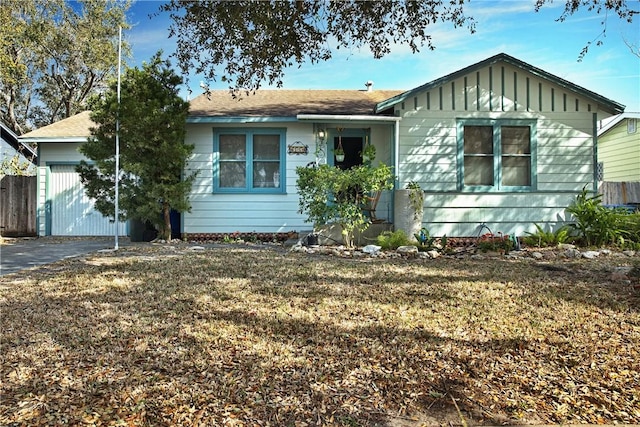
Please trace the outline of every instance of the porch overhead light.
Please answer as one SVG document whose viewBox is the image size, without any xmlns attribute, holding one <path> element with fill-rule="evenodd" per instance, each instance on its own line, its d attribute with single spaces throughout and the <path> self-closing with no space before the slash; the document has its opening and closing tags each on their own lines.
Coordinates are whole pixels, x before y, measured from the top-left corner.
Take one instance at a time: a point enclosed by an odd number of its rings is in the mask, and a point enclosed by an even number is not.
<svg viewBox="0 0 640 427">
<path fill-rule="evenodd" d="M 322 141 L 324 141 L 326 136 L 325 130 L 323 129 L 319 129 L 317 133 L 318 138 Z"/>
</svg>

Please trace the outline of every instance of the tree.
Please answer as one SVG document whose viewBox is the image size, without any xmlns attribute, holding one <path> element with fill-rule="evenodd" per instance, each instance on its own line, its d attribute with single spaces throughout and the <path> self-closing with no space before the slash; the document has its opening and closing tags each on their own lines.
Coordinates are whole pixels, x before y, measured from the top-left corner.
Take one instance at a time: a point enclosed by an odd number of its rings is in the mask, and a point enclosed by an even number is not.
<svg viewBox="0 0 640 427">
<path fill-rule="evenodd" d="M 231 88 L 252 90 L 258 88 L 263 81 L 281 86 L 285 68 L 295 65 L 301 66 L 305 62 L 315 63 L 332 58 L 331 42 L 336 43 L 336 49 L 368 47 L 377 59 L 389 53 L 393 43 L 408 44 L 414 53 L 425 45 L 430 49 L 434 48 L 431 38 L 425 30 L 428 25 L 441 21 L 453 23 L 454 27 L 466 25 L 473 31 L 474 21 L 463 14 L 462 1 L 328 1 L 305 0 L 295 1 L 206 1 L 172 0 L 160 8 L 171 13 L 173 23 L 170 28 L 170 36 L 177 36 L 177 57 L 183 73 L 194 71 L 204 74 L 207 79 L 214 80 L 218 77 L 218 67 L 225 66 L 221 79 L 228 82 Z"/>
<path fill-rule="evenodd" d="M 316 63 L 330 59 L 333 54 L 332 44 L 338 49 L 356 49 L 368 47 L 375 58 L 381 58 L 390 52 L 393 45 L 408 45 L 414 53 L 425 47 L 433 50 L 436 45 L 427 31 L 429 26 L 438 22 L 450 22 L 454 28 L 466 26 L 472 34 L 475 30 L 475 20 L 465 15 L 463 7 L 466 0 L 430 0 L 422 1 L 400 0 L 360 1 L 301 0 L 239 1 L 232 2 L 208 0 L 195 2 L 188 0 L 170 0 L 169 4 L 161 5 L 160 10 L 170 12 L 173 23 L 170 28 L 170 35 L 177 38 L 177 57 L 184 74 L 194 71 L 210 80 L 220 79 L 228 83 L 231 89 L 255 90 L 265 83 L 281 87 L 285 69 L 294 66 L 302 66 L 305 62 Z M 630 22 L 638 11 L 631 9 L 626 0 L 565 0 L 565 9 L 558 20 L 562 21 L 580 9 L 604 15 L 602 26 L 606 32 L 606 16 L 609 11 L 615 12 L 620 18 Z M 536 0 L 536 11 L 554 0 Z M 581 55 L 586 54 L 587 46 Z"/>
<path fill-rule="evenodd" d="M 127 28 L 125 13 L 129 6 L 128 2 L 113 0 L 79 0 L 72 3 L 61 0 L 0 0 L 0 32 L 0 92 L 3 102 L 0 112 L 1 117 L 16 133 L 21 134 L 33 127 L 44 126 L 87 109 L 86 102 L 91 95 L 104 90 L 107 80 L 114 75 L 118 48 L 118 26 Z M 125 42 L 124 51 L 129 51 Z"/>
<path fill-rule="evenodd" d="M 186 120 L 189 104 L 178 96 L 182 78 L 172 70 L 169 61 L 161 59 L 160 51 L 147 63 L 143 64 L 142 69 L 127 69 L 122 79 L 120 105 L 117 99 L 117 85 L 114 81 L 108 90 L 93 105 L 91 118 L 98 126 L 91 130 L 91 137 L 79 149 L 92 163 L 84 161 L 77 167 L 87 195 L 95 200 L 95 207 L 104 215 L 114 219 L 115 213 L 115 140 L 117 116 L 119 120 L 120 161 L 119 196 L 120 220 L 135 219 L 152 222 L 159 230 L 161 239 L 171 240 L 170 210 L 174 209 L 179 212 L 190 210 L 188 196 L 195 174 L 181 178 L 188 158 L 192 152 L 193 146 L 184 144 Z"/>
<path fill-rule="evenodd" d="M 600 22 L 601 32 L 591 41 L 587 42 L 579 54 L 578 61 L 581 61 L 587 53 L 593 42 L 598 46 L 603 44 L 603 38 L 606 36 L 608 13 L 613 12 L 622 20 L 632 23 L 634 16 L 640 13 L 640 10 L 635 10 L 630 8 L 626 0 L 565 0 L 564 8 L 561 14 L 557 20 L 561 22 L 566 21 L 568 17 L 576 13 L 580 10 L 585 10 L 604 16 Z M 552 0 L 536 0 L 535 7 L 537 13 L 545 4 L 554 2 Z"/>
</svg>

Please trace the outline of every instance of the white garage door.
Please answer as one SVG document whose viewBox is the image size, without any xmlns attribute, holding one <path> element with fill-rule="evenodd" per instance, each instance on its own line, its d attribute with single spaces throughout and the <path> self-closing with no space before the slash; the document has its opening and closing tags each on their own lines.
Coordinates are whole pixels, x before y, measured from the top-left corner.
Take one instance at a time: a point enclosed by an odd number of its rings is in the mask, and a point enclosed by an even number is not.
<svg viewBox="0 0 640 427">
<path fill-rule="evenodd" d="M 61 236 L 106 236 L 115 234 L 115 225 L 94 208 L 94 203 L 85 193 L 79 175 L 75 170 L 75 165 L 51 165 L 50 191 L 51 199 L 51 234 Z M 126 235 L 126 224 L 121 222 L 119 226 L 119 235 Z"/>
</svg>

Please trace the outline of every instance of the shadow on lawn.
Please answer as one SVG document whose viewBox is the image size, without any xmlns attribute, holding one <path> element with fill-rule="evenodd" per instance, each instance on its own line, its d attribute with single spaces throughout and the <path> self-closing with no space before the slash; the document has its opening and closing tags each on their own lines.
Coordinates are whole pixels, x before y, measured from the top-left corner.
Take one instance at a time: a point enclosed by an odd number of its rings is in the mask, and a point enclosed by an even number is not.
<svg viewBox="0 0 640 427">
<path fill-rule="evenodd" d="M 0 422 L 19 420 L 28 423 L 51 416 L 55 422 L 79 423 L 89 414 L 103 421 L 124 420 L 130 424 L 175 425 L 199 420 L 216 424 L 232 419 L 285 425 L 303 421 L 313 424 L 390 426 L 394 414 L 422 414 L 440 422 L 461 422 L 450 397 L 454 397 L 467 419 L 491 424 L 513 422 L 518 417 L 540 413 L 541 422 L 563 422 L 549 411 L 555 396 L 545 394 L 546 406 L 536 406 L 534 389 L 545 381 L 561 390 L 564 381 L 553 370 L 572 369 L 589 374 L 589 365 L 576 356 L 581 349 L 569 341 L 544 338 L 501 338 L 470 331 L 468 338 L 452 334 L 443 323 L 442 330 L 402 324 L 402 309 L 426 310 L 430 306 L 464 304 L 465 288 L 487 283 L 489 287 L 513 286 L 532 303 L 549 304 L 555 298 L 608 310 L 622 307 L 629 296 L 616 287 L 590 286 L 587 280 L 565 272 L 552 276 L 534 266 L 499 261 L 489 267 L 480 262 L 437 261 L 423 264 L 402 261 L 367 263 L 330 259 L 323 263 L 303 257 L 254 252 L 249 259 L 231 251 L 198 254 L 191 257 L 115 263 L 109 266 L 84 266 L 74 273 L 54 275 L 48 281 L 5 288 L 0 305 L 3 349 Z M 544 370 L 551 372 L 539 382 L 522 380 Z M 607 294 L 591 301 L 585 289 Z M 371 308 L 396 309 L 393 314 Z M 521 280 L 512 279 L 515 272 L 525 277 Z"/>
</svg>

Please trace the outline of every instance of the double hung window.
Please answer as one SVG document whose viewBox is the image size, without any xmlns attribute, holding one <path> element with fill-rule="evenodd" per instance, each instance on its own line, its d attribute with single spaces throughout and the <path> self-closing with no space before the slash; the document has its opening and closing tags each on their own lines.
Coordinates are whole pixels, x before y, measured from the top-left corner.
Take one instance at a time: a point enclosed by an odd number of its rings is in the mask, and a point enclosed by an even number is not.
<svg viewBox="0 0 640 427">
<path fill-rule="evenodd" d="M 220 129 L 214 133 L 214 190 L 218 192 L 238 193 L 243 192 L 270 193 L 284 193 L 284 185 L 285 131 L 278 129 L 254 129 L 250 130 Z"/>
<path fill-rule="evenodd" d="M 536 133 L 535 122 L 531 121 L 490 120 L 459 120 L 458 125 L 458 185 L 461 190 L 496 191 L 507 191 L 530 190 L 535 188 L 535 161 Z"/>
</svg>

